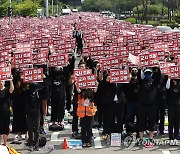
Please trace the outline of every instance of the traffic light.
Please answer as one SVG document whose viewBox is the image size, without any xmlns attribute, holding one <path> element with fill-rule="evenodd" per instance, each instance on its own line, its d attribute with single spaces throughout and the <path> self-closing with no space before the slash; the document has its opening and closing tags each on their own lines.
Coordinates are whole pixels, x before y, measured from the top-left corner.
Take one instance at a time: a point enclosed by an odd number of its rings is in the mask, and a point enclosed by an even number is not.
<svg viewBox="0 0 180 154">
<path fill-rule="evenodd" d="M 8 17 L 12 16 L 12 8 L 10 7 L 8 7 Z"/>
</svg>

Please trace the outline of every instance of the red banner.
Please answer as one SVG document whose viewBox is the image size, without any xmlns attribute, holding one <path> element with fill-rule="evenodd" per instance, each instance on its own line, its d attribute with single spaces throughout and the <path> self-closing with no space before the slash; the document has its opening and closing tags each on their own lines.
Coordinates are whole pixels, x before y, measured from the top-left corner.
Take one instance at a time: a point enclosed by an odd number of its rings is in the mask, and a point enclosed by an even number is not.
<svg viewBox="0 0 180 154">
<path fill-rule="evenodd" d="M 96 75 L 94 75 L 90 74 L 92 75 L 88 75 L 78 76 L 77 79 L 77 87 L 81 88 L 82 89 L 93 88 L 97 88 L 97 84 Z"/>
<path fill-rule="evenodd" d="M 118 69 L 119 69 L 122 63 L 122 59 L 118 57 L 114 57 L 110 58 L 105 58 L 99 59 L 100 65 L 101 63 L 101 67 L 103 70 Z"/>
<path fill-rule="evenodd" d="M 25 52 L 21 53 L 19 52 L 15 52 L 13 56 L 14 56 L 14 64 L 16 68 L 20 68 L 21 66 L 19 65 L 23 65 L 32 64 L 32 52 Z"/>
<path fill-rule="evenodd" d="M 180 66 L 170 66 L 169 70 L 170 68 L 170 78 L 173 79 L 180 79 Z"/>
<path fill-rule="evenodd" d="M 174 63 L 164 62 L 160 62 L 160 69 L 162 74 L 166 75 L 170 75 L 170 68 L 169 70 L 170 66 L 174 66 L 176 64 Z"/>
<path fill-rule="evenodd" d="M 33 64 L 40 65 L 45 64 L 47 61 L 47 55 L 44 51 L 44 53 L 34 53 L 32 54 L 33 60 Z"/>
<path fill-rule="evenodd" d="M 23 70 L 23 82 L 43 82 L 43 68 L 33 68 L 31 69 Z"/>
<path fill-rule="evenodd" d="M 11 80 L 11 67 L 10 66 L 6 66 L 4 67 L 0 67 L 0 81 L 6 81 Z"/>
<path fill-rule="evenodd" d="M 123 70 L 113 69 L 111 70 L 110 71 L 110 82 L 113 83 L 129 83 L 130 79 L 130 75 L 129 70 Z"/>
<path fill-rule="evenodd" d="M 140 54 L 139 56 L 139 60 L 142 67 L 154 67 L 158 66 L 158 57 L 157 53 L 150 53 L 148 54 Z"/>
<path fill-rule="evenodd" d="M 51 67 L 62 66 L 63 67 L 67 65 L 68 59 L 68 54 L 52 54 L 54 55 L 50 55 L 49 58 L 50 65 Z"/>
<path fill-rule="evenodd" d="M 91 75 L 92 74 L 92 70 L 90 69 L 74 69 L 74 73 L 75 79 L 76 81 L 78 76 L 82 76 Z"/>
</svg>

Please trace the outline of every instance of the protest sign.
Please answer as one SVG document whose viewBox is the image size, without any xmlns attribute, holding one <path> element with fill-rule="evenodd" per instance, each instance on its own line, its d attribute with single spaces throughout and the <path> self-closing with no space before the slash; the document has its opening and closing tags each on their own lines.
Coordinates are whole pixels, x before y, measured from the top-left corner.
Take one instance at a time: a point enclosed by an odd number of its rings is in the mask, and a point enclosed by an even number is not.
<svg viewBox="0 0 180 154">
<path fill-rule="evenodd" d="M 68 60 L 68 54 L 52 54 L 54 55 L 50 55 L 49 58 L 50 65 L 51 67 L 62 66 L 62 67 L 67 66 Z"/>
<path fill-rule="evenodd" d="M 97 88 L 97 82 L 96 75 L 91 75 L 93 74 L 89 75 L 85 75 L 77 76 L 77 81 L 76 79 L 77 83 L 77 87 L 78 87 L 82 89 L 93 88 Z"/>
<path fill-rule="evenodd" d="M 29 69 L 23 70 L 23 82 L 43 82 L 43 68 L 31 68 L 33 69 Z"/>
<path fill-rule="evenodd" d="M 32 64 L 32 52 L 14 52 L 13 56 L 14 58 L 13 63 L 17 69 L 18 67 L 19 69 L 20 65 Z"/>
<path fill-rule="evenodd" d="M 140 65 L 143 67 L 157 67 L 158 65 L 158 56 L 156 52 L 150 52 L 152 53 L 147 54 L 149 53 L 144 54 L 140 54 L 139 57 Z"/>
<path fill-rule="evenodd" d="M 130 79 L 130 75 L 129 70 L 127 70 L 123 69 L 125 70 L 121 69 L 122 70 L 116 69 L 111 69 L 110 72 L 110 83 L 129 83 Z"/>
<path fill-rule="evenodd" d="M 6 81 L 11 80 L 11 67 L 10 66 L 6 66 L 4 67 L 0 67 L 0 81 Z"/>
<path fill-rule="evenodd" d="M 173 79 L 180 79 L 180 66 L 174 65 L 176 66 L 170 66 L 169 70 L 170 68 L 170 78 Z"/>
</svg>

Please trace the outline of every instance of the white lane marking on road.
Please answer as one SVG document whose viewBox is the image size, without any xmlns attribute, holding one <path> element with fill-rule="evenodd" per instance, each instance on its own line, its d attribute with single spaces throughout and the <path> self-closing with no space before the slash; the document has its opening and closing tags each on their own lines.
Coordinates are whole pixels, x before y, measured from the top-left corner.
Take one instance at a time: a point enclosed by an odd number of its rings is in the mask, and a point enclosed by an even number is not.
<svg viewBox="0 0 180 154">
<path fill-rule="evenodd" d="M 92 129 L 93 135 L 95 137 L 94 141 L 95 149 L 101 149 L 102 148 L 101 141 L 101 140 L 98 129 Z"/>
<path fill-rule="evenodd" d="M 170 154 L 172 153 L 168 150 L 164 151 L 166 150 L 162 151 L 163 153 L 164 154 Z"/>
<path fill-rule="evenodd" d="M 58 134 L 59 136 L 60 132 L 53 132 L 51 136 L 51 141 L 57 141 L 58 139 Z"/>
</svg>

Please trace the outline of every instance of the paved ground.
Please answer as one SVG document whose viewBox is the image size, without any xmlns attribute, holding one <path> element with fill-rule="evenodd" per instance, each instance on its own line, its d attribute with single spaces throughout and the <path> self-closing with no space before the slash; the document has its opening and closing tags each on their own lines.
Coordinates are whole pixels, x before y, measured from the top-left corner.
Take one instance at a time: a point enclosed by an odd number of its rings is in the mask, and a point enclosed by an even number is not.
<svg viewBox="0 0 180 154">
<path fill-rule="evenodd" d="M 92 142 L 92 147 L 90 148 L 84 148 L 79 150 L 71 149 L 63 150 L 62 147 L 63 141 L 65 137 L 68 140 L 72 140 L 71 135 L 72 134 L 71 129 L 71 125 L 69 124 L 65 126 L 65 130 L 57 132 L 51 132 L 49 131 L 47 136 L 46 136 L 48 141 L 46 146 L 42 148 L 41 148 L 39 152 L 28 152 L 28 148 L 24 143 L 26 142 L 24 141 L 19 145 L 15 144 L 11 144 L 14 138 L 14 134 L 10 134 L 9 136 L 8 145 L 9 145 L 17 150 L 23 154 L 29 153 L 32 154 L 38 153 L 39 154 L 45 153 L 54 154 L 60 154 L 58 153 L 65 154 L 107 154 L 118 153 L 120 152 L 126 154 L 139 154 L 143 153 L 148 154 L 179 154 L 180 152 L 180 145 L 171 147 L 168 145 L 162 145 L 166 142 L 157 142 L 161 144 L 156 146 L 152 148 L 145 148 L 142 146 L 133 146 L 134 141 L 129 148 L 125 147 L 122 143 L 121 147 L 112 147 L 104 141 L 102 139 L 102 132 L 96 128 L 93 129 L 93 135 L 95 138 Z M 156 141 L 160 141 L 167 139 L 167 134 L 165 137 L 160 139 L 160 137 L 159 136 L 155 136 Z"/>
</svg>

